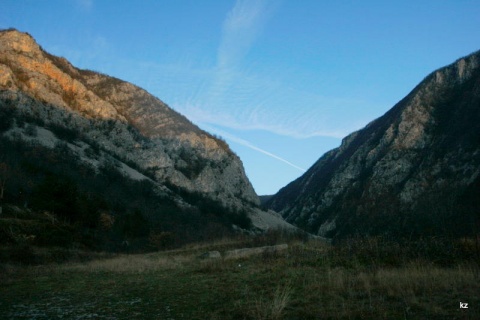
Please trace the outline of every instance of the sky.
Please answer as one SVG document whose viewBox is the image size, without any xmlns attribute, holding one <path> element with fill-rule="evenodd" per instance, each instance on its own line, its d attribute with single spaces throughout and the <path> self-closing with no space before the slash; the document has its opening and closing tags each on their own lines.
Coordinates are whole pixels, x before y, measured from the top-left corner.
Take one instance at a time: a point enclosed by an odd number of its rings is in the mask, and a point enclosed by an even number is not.
<svg viewBox="0 0 480 320">
<path fill-rule="evenodd" d="M 205 130 L 223 137 L 243 162 L 247 174 L 258 195 L 274 194 L 282 187 L 300 176 L 326 152 L 340 145 L 342 138 L 385 113 L 406 95 L 431 72 L 480 49 L 480 0 L 363 1 L 289 0 L 126 0 L 122 1 L 106 0 L 2 0 L 0 7 L 0 28 L 14 28 L 31 34 L 44 49 L 55 55 L 65 57 L 76 67 L 98 71 L 130 82 L 147 90 Z"/>
</svg>

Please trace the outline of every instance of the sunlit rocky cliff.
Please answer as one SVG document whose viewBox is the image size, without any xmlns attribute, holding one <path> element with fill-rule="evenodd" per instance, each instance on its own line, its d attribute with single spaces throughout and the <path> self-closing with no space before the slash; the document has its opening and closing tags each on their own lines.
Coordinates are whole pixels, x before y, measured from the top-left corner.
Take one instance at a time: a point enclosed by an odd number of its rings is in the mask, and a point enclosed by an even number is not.
<svg viewBox="0 0 480 320">
<path fill-rule="evenodd" d="M 46 124 L 55 123 L 71 128 L 78 128 L 88 137 L 96 141 L 106 150 L 123 155 L 143 168 L 153 172 L 157 181 L 165 181 L 190 191 L 198 191 L 233 203 L 244 201 L 257 204 L 258 200 L 253 189 L 245 175 L 241 161 L 228 147 L 226 143 L 201 130 L 161 101 L 135 85 L 95 72 L 76 69 L 67 60 L 53 56 L 43 51 L 31 36 L 15 31 L 9 31 L 0 33 L 0 85 L 2 98 L 15 101 L 23 111 L 42 118 Z M 108 132 L 101 127 L 109 125 Z"/>
<path fill-rule="evenodd" d="M 243 166 L 239 158 L 231 151 L 226 143 L 201 130 L 161 101 L 135 85 L 98 73 L 75 68 L 67 60 L 53 56 L 47 53 L 27 34 L 12 30 L 0 33 L 0 78 L 1 98 L 14 102 L 25 113 L 42 118 L 46 125 L 53 123 L 70 128 L 78 128 L 85 136 L 97 142 L 102 148 L 136 163 L 139 167 L 152 172 L 156 181 L 165 182 L 190 191 L 200 192 L 216 198 L 229 205 L 241 206 L 243 201 L 257 205 L 258 199 L 244 172 Z"/>
<path fill-rule="evenodd" d="M 182 241 L 194 234 L 197 240 L 231 230 L 264 230 L 277 226 L 291 227 L 277 215 L 260 210 L 258 198 L 244 171 L 242 162 L 223 140 L 200 129 L 160 100 L 135 85 L 97 72 L 75 68 L 66 59 L 54 56 L 43 50 L 29 34 L 11 29 L 0 31 L 0 147 L 0 164 L 8 177 L 3 188 L 5 201 L 63 216 L 76 222 L 91 213 L 84 208 L 90 206 L 94 218 L 88 228 L 98 228 L 98 221 L 106 215 L 116 221 L 117 229 L 110 238 L 126 237 L 125 226 L 133 214 L 136 221 L 146 218 L 156 232 L 173 231 Z M 148 237 L 148 232 L 140 231 L 135 236 L 142 238 Z"/>
</svg>

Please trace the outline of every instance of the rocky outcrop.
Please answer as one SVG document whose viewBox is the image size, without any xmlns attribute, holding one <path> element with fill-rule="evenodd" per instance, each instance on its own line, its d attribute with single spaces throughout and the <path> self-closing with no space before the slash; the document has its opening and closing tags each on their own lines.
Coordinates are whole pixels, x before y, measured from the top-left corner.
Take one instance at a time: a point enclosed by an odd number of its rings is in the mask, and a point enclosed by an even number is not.
<svg viewBox="0 0 480 320">
<path fill-rule="evenodd" d="M 232 152 L 224 141 L 201 130 L 184 117 L 173 110 L 160 100 L 135 85 L 98 73 L 73 67 L 68 61 L 45 52 L 30 35 L 13 30 L 0 31 L 0 99 L 4 105 L 13 106 L 24 116 L 37 119 L 42 122 L 44 127 L 62 128 L 76 131 L 76 138 L 96 147 L 127 163 L 132 163 L 156 182 L 178 193 L 187 193 L 217 201 L 228 207 L 240 210 L 256 207 L 260 202 L 245 174 L 241 160 Z"/>
<path fill-rule="evenodd" d="M 220 259 L 221 257 L 221 255 L 219 251 L 209 251 L 202 254 L 197 258 L 202 259 Z"/>
<path fill-rule="evenodd" d="M 228 250 L 223 253 L 223 259 L 236 259 L 247 258 L 252 256 L 265 255 L 269 255 L 276 254 L 280 252 L 288 249 L 288 244 L 278 244 L 280 245 L 265 246 L 261 247 L 245 248 Z M 222 254 L 218 251 L 209 251 L 201 254 L 198 258 L 201 259 L 218 259 L 222 258 Z"/>
<path fill-rule="evenodd" d="M 288 244 L 282 244 L 278 245 L 268 246 L 249 248 L 245 248 L 229 250 L 224 253 L 224 259 L 234 259 L 245 258 L 258 255 L 267 254 L 275 254 L 279 252 L 284 251 L 288 249 Z"/>
<path fill-rule="evenodd" d="M 468 235 L 480 231 L 479 211 L 480 187 L 480 52 L 477 52 L 431 74 L 407 96 L 383 116 L 373 121 L 364 128 L 346 137 L 340 147 L 325 154 L 302 176 L 279 191 L 267 204 L 269 208 L 281 213 L 286 220 L 322 236 L 338 238 L 356 234 L 424 235 L 431 234 Z"/>
</svg>

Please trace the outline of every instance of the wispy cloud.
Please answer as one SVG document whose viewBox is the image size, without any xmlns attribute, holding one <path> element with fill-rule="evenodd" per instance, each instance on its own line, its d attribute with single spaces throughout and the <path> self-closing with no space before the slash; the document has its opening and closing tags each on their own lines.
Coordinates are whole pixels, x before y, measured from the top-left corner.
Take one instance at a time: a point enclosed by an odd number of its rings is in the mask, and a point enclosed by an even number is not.
<svg viewBox="0 0 480 320">
<path fill-rule="evenodd" d="M 301 139 L 318 136 L 341 138 L 366 124 L 366 117 L 360 115 L 352 121 L 342 118 L 347 112 L 351 113 L 365 102 L 340 98 L 332 98 L 284 87 L 280 85 L 264 83 L 257 81 L 248 81 L 248 85 L 240 86 L 229 91 L 230 98 L 219 107 L 213 107 L 200 101 L 191 100 L 175 107 L 196 123 L 216 125 L 243 130 L 263 130 L 277 134 Z"/>
<path fill-rule="evenodd" d="M 123 68 L 131 67 L 130 73 L 139 78 L 130 80 L 143 85 L 174 108 L 202 127 L 209 125 L 242 130 L 262 130 L 294 138 L 307 138 L 317 136 L 341 138 L 366 124 L 371 117 L 360 114 L 353 120 L 342 119 L 343 115 L 359 109 L 364 102 L 329 96 L 290 85 L 288 73 L 278 72 L 284 78 L 277 78 L 268 72 L 258 70 L 262 56 L 249 55 L 273 16 L 280 2 L 276 0 L 237 0 L 220 25 L 221 33 L 214 61 L 186 52 L 175 52 L 175 56 L 169 56 L 160 63 L 149 62 L 123 63 Z M 102 48 L 100 41 L 96 46 Z"/>
<path fill-rule="evenodd" d="M 255 62 L 248 55 L 269 19 L 274 13 L 279 2 L 274 0 L 237 0 L 223 21 L 221 37 L 217 52 L 216 64 L 209 71 L 210 75 L 205 75 L 204 80 L 190 85 L 193 90 L 187 91 L 187 97 L 178 92 L 179 98 L 170 101 L 173 107 L 200 125 L 208 124 L 245 130 L 263 130 L 282 135 L 298 138 L 305 138 L 315 136 L 324 136 L 341 138 L 365 123 L 347 123 L 331 118 L 333 114 L 339 114 L 338 109 L 351 107 L 358 102 L 344 99 L 332 98 L 292 88 L 282 80 L 272 78 L 267 74 L 259 75 L 254 68 Z M 186 76 L 181 79 L 186 83 Z"/>
<path fill-rule="evenodd" d="M 269 2 L 264 0 L 237 0 L 234 7 L 227 15 L 222 28 L 222 37 L 220 45 L 218 49 L 218 67 L 221 69 L 229 69 L 235 66 L 247 54 L 255 39 L 258 35 L 263 25 L 268 17 Z"/>
<path fill-rule="evenodd" d="M 234 6 L 226 16 L 222 26 L 222 35 L 217 52 L 217 62 L 214 71 L 215 77 L 213 82 L 208 91 L 208 100 L 204 101 L 210 106 L 218 106 L 224 103 L 226 95 L 230 92 L 235 85 L 243 71 L 243 60 L 250 50 L 255 40 L 259 34 L 268 17 L 272 1 L 264 0 L 237 0 Z"/>
<path fill-rule="evenodd" d="M 93 5 L 93 0 L 75 0 L 75 2 L 79 8 L 80 7 L 83 10 L 88 11 L 92 9 Z"/>
</svg>

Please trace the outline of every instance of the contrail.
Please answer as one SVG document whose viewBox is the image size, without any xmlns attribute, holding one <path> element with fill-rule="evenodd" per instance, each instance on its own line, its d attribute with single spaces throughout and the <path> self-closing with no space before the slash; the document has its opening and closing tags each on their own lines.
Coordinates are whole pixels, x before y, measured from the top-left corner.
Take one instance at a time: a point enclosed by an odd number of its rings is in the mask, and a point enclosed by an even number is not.
<svg viewBox="0 0 480 320">
<path fill-rule="evenodd" d="M 219 129 L 208 126 L 208 128 L 204 128 L 211 132 L 215 132 L 220 135 L 226 139 L 230 140 L 237 143 L 264 154 L 275 159 L 285 163 L 294 168 L 303 172 L 307 171 L 306 170 L 294 164 L 289 161 L 278 156 L 254 145 L 248 141 L 235 136 L 224 131 Z M 203 127 L 207 127 L 207 126 L 203 125 Z"/>
<path fill-rule="evenodd" d="M 266 155 L 283 162 L 303 172 L 307 171 L 306 170 L 278 156 L 260 148 L 254 145 L 253 145 L 249 142 L 242 139 L 232 139 L 232 137 L 229 137 L 229 139 L 240 144 L 252 149 L 253 150 L 260 152 Z"/>
</svg>

